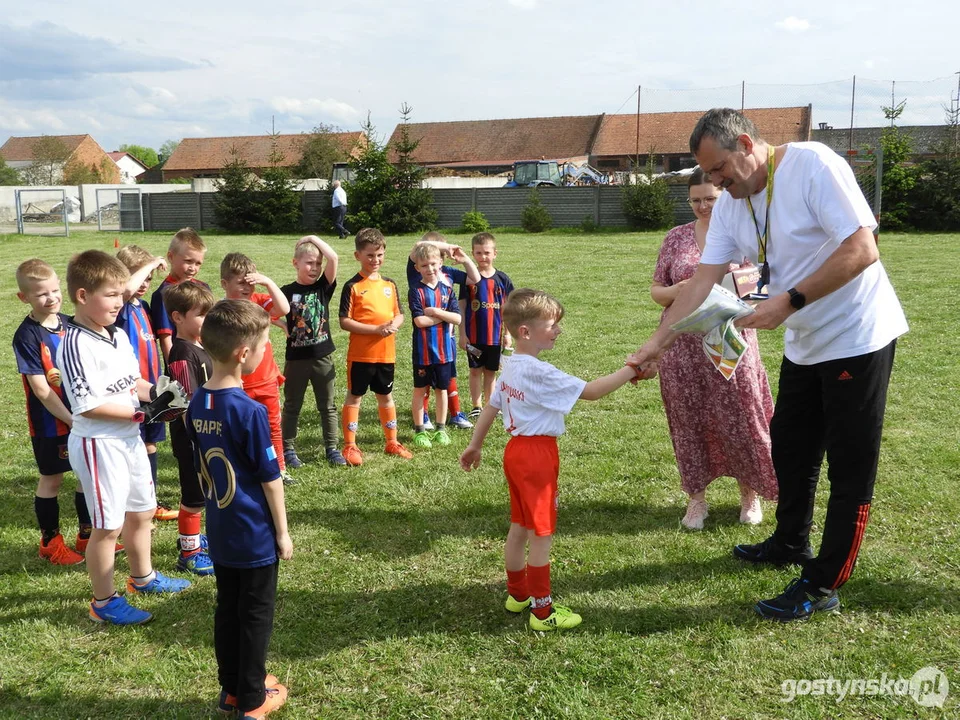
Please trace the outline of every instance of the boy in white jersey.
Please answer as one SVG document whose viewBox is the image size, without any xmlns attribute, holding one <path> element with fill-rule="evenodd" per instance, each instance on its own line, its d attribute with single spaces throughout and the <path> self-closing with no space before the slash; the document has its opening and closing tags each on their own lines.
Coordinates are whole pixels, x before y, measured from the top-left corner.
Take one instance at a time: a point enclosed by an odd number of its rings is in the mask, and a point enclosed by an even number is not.
<svg viewBox="0 0 960 720">
<path fill-rule="evenodd" d="M 126 334 L 117 330 L 114 323 L 123 305 L 124 288 L 130 273 L 119 260 L 101 251 L 89 250 L 74 257 L 67 266 L 67 287 L 76 310 L 57 352 L 57 362 L 72 413 L 72 429 L 68 445 L 71 466 L 81 483 L 94 527 L 85 553 L 93 590 L 89 616 L 92 621 L 123 625 L 147 623 L 153 615 L 130 605 L 114 589 L 114 548 L 122 528 L 131 572 L 126 585 L 128 593 L 180 592 L 191 584 L 187 581 L 168 578 L 151 569 L 151 523 L 157 506 L 146 449 L 140 435 L 140 423 L 156 419 L 159 401 L 147 404 L 154 386 L 141 378 L 139 365 Z"/>
<path fill-rule="evenodd" d="M 515 341 L 515 353 L 504 365 L 488 403 L 479 416 L 471 441 L 460 457 L 460 464 L 467 472 L 480 465 L 482 443 L 500 410 L 506 431 L 512 436 L 504 451 L 504 470 L 510 491 L 511 523 L 505 546 L 508 597 L 504 605 L 508 611 L 518 613 L 530 607 L 529 625 L 535 630 L 548 631 L 577 627 L 583 618 L 568 608 L 552 604 L 549 555 L 556 524 L 559 459 L 556 438 L 564 432 L 564 417 L 579 399 L 597 400 L 634 379 L 652 377 L 628 365 L 590 383 L 565 373 L 538 358 L 540 351 L 552 349 L 561 331 L 559 324 L 565 311 L 556 299 L 541 291 L 524 288 L 512 291 L 502 308 L 503 320 Z"/>
</svg>

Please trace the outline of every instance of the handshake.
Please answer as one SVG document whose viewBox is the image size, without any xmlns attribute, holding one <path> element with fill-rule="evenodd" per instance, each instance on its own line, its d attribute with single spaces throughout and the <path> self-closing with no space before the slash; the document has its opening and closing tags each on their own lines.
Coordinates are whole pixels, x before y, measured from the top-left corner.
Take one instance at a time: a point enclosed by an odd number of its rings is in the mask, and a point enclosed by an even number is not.
<svg viewBox="0 0 960 720">
<path fill-rule="evenodd" d="M 186 392 L 180 383 L 162 374 L 150 391 L 151 402 L 141 405 L 139 413 L 135 414 L 134 419 L 142 423 L 152 423 L 169 422 L 178 418 L 184 414 L 187 408 L 188 400 Z"/>
</svg>

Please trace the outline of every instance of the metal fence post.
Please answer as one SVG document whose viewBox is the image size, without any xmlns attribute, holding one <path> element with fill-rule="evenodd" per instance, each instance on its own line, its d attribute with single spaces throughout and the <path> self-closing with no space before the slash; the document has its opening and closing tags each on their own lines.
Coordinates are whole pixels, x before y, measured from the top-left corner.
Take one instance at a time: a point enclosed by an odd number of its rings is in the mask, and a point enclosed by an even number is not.
<svg viewBox="0 0 960 720">
<path fill-rule="evenodd" d="M 601 186 L 598 182 L 594 187 L 595 191 L 594 196 L 594 222 L 597 227 L 601 226 L 600 225 L 600 210 L 601 206 L 600 199 L 600 192 Z"/>
</svg>

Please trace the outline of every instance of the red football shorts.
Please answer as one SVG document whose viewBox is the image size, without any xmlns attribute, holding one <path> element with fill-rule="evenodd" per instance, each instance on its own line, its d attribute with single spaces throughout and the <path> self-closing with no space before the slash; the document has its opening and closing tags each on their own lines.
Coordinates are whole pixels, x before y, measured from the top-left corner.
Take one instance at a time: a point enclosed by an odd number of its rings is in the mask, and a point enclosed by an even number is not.
<svg viewBox="0 0 960 720">
<path fill-rule="evenodd" d="M 556 438 L 551 436 L 515 436 L 508 441 L 504 453 L 504 470 L 509 488 L 511 509 L 511 522 L 534 531 L 537 536 L 547 536 L 555 534 L 558 500 L 559 455 Z"/>
</svg>

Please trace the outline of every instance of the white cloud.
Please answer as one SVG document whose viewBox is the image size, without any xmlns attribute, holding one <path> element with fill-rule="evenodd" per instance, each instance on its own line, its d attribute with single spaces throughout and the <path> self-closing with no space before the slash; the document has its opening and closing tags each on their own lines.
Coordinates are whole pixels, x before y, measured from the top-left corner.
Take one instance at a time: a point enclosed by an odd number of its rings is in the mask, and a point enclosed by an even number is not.
<svg viewBox="0 0 960 720">
<path fill-rule="evenodd" d="M 345 123 L 353 123 L 362 118 L 362 113 L 351 105 L 345 102 L 331 98 L 322 100 L 314 98 L 309 98 L 305 100 L 280 96 L 271 99 L 270 106 L 279 113 L 295 116 L 295 119 L 302 121 L 303 118 L 308 117 L 323 120 L 329 119 Z"/>
<path fill-rule="evenodd" d="M 775 22 L 775 26 L 788 32 L 797 33 L 804 32 L 812 28 L 812 26 L 808 20 L 795 17 L 796 16 L 789 16 L 783 20 Z"/>
<path fill-rule="evenodd" d="M 508 0 L 508 3 L 513 6 L 525 10 L 531 10 L 535 8 L 537 4 L 537 0 Z"/>
<path fill-rule="evenodd" d="M 868 59 L 863 62 L 865 68 L 869 69 L 873 69 L 875 66 L 875 61 L 871 59 Z"/>
</svg>

